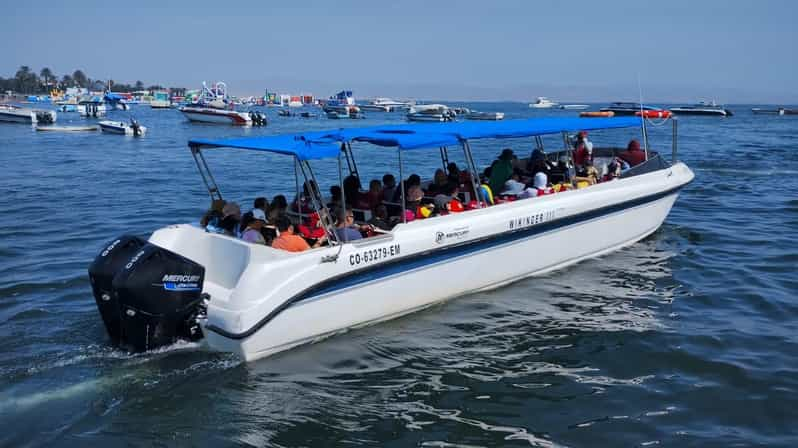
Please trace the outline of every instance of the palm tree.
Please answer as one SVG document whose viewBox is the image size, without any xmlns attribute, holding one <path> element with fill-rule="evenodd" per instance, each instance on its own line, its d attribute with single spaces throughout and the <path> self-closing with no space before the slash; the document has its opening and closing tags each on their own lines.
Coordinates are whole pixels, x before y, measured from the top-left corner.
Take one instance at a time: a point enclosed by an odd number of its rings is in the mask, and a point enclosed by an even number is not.
<svg viewBox="0 0 798 448">
<path fill-rule="evenodd" d="M 70 75 L 67 74 L 62 77 L 61 84 L 63 89 L 70 87 L 72 87 L 74 83 L 74 81 Z"/>
<path fill-rule="evenodd" d="M 55 78 L 54 74 L 52 72 L 49 68 L 45 67 L 45 68 L 41 69 L 40 74 L 44 81 L 46 91 L 47 90 L 49 90 L 50 86 L 50 80 Z"/>
<path fill-rule="evenodd" d="M 24 66 L 23 64 L 15 74 L 15 79 L 17 86 L 17 90 L 23 93 L 28 93 L 29 88 L 31 84 L 32 79 L 31 78 L 33 75 L 34 79 L 36 75 L 32 73 L 29 66 Z"/>
<path fill-rule="evenodd" d="M 135 82 L 135 90 L 137 90 L 138 91 L 143 90 L 144 86 L 143 82 L 139 80 Z"/>
<path fill-rule="evenodd" d="M 88 87 L 88 79 L 82 70 L 76 70 L 72 75 L 72 77 L 74 81 L 78 86 L 79 87 Z"/>
</svg>

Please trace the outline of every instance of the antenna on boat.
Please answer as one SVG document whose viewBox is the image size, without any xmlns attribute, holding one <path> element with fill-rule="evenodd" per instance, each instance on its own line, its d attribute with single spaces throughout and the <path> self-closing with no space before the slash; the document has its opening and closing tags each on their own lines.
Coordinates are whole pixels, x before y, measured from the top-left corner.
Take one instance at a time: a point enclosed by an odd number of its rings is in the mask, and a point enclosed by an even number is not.
<svg viewBox="0 0 798 448">
<path fill-rule="evenodd" d="M 642 126 L 643 146 L 644 148 L 645 160 L 648 160 L 648 141 L 646 125 L 646 119 L 643 108 L 643 102 L 641 82 L 640 78 L 640 74 L 638 71 L 638 82 L 639 98 L 640 114 Z"/>
</svg>

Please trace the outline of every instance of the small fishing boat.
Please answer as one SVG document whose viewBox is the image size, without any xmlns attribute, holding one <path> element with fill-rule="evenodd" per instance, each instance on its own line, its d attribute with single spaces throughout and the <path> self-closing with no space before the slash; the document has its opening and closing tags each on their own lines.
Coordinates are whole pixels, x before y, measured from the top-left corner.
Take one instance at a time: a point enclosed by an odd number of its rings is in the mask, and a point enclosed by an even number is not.
<svg viewBox="0 0 798 448">
<path fill-rule="evenodd" d="M 147 132 L 147 128 L 139 124 L 135 119 L 131 119 L 129 123 L 118 121 L 101 121 L 98 123 L 102 132 L 123 135 L 142 136 Z"/>
<path fill-rule="evenodd" d="M 489 121 L 503 120 L 505 115 L 503 112 L 489 112 L 471 111 L 468 113 L 466 113 L 463 117 L 468 120 L 491 120 Z"/>
<path fill-rule="evenodd" d="M 169 93 L 165 91 L 155 91 L 150 101 L 150 107 L 153 109 L 166 109 L 171 108 L 172 105 L 169 97 Z"/>
<path fill-rule="evenodd" d="M 86 117 L 95 118 L 104 116 L 107 111 L 106 105 L 102 98 L 96 96 L 88 98 L 85 98 L 79 101 L 77 106 L 77 110 L 81 116 Z"/>
<path fill-rule="evenodd" d="M 455 121 L 456 113 L 446 105 L 438 104 L 431 104 L 429 105 L 417 105 L 410 108 L 406 116 L 408 121 L 431 122 L 444 122 Z"/>
<path fill-rule="evenodd" d="M 444 166 L 450 150 L 462 150 L 469 181 L 461 185 L 462 191 L 481 191 L 470 142 L 480 140 L 483 147 L 498 139 L 567 135 L 576 131 L 602 130 L 602 137 L 611 138 L 613 129 L 621 129 L 617 147 L 593 148 L 594 161 L 610 160 L 625 147 L 629 129 L 641 126 L 639 117 L 602 119 L 552 118 L 484 122 L 390 125 L 231 139 L 192 139 L 187 144 L 213 203 L 225 203 L 203 153 L 227 147 L 218 157 L 232 157 L 231 148 L 287 157 L 293 161 L 298 198 L 304 181 L 308 200 L 329 243 L 293 253 L 208 230 L 195 224 L 170 225 L 155 231 L 147 240 L 129 234 L 106 243 L 89 268 L 89 278 L 98 310 L 113 344 L 134 351 L 150 350 L 182 340 L 205 340 L 209 349 L 234 353 L 249 362 L 357 328 L 404 316 L 457 296 L 496 288 L 525 278 L 558 269 L 632 245 L 659 230 L 681 191 L 695 176 L 685 163 L 676 160 L 676 141 L 672 143 L 670 162 L 645 144 L 645 158 L 618 177 L 580 188 L 562 188 L 539 197 L 496 199 L 483 195 L 465 210 L 410 220 L 406 201 L 398 205 L 399 223 L 389 230 L 375 231 L 360 239 L 339 238 L 316 179 L 318 167 L 337 160 L 339 168 L 335 182 L 341 186 L 345 175 L 359 177 L 351 145 L 359 145 L 357 154 L 397 154 L 400 179 L 408 173 L 402 164 L 425 157 L 401 157 L 409 151 L 440 152 Z M 555 161 L 572 153 L 569 148 L 550 152 Z M 535 138 L 541 151 L 543 138 Z M 293 226 L 302 222 L 295 216 Z"/>
<path fill-rule="evenodd" d="M 56 111 L 33 109 L 7 104 L 0 104 L 0 122 L 35 124 L 39 123 L 48 124 L 55 123 L 57 116 Z"/>
<path fill-rule="evenodd" d="M 99 130 L 98 126 L 91 125 L 87 126 L 45 126 L 37 125 L 35 129 L 36 131 L 67 132 L 91 132 Z"/>
<path fill-rule="evenodd" d="M 529 104 L 529 108 L 545 109 L 552 108 L 558 105 L 558 103 L 552 101 L 545 97 L 538 97 L 534 103 Z"/>
<path fill-rule="evenodd" d="M 376 98 L 367 103 L 358 105 L 362 110 L 384 112 L 391 112 L 399 110 L 405 110 L 412 106 L 413 104 L 409 102 L 396 101 L 389 98 Z"/>
<path fill-rule="evenodd" d="M 702 102 L 692 105 L 681 106 L 673 107 L 669 109 L 674 115 L 690 115 L 713 116 L 731 116 L 733 115 L 732 111 L 716 104 L 713 100 L 712 102 Z"/>
</svg>

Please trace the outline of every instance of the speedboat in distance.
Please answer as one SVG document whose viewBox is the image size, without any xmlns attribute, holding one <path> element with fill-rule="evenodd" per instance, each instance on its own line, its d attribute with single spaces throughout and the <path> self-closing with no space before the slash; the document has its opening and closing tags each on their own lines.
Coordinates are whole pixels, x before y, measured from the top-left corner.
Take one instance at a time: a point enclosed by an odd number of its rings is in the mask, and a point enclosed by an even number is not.
<svg viewBox="0 0 798 448">
<path fill-rule="evenodd" d="M 673 107 L 669 109 L 674 115 L 691 115 L 714 116 L 723 116 L 725 117 L 733 115 L 732 111 L 716 104 L 714 101 L 710 102 L 703 102 L 692 105 Z"/>
<path fill-rule="evenodd" d="M 249 362 L 352 329 L 400 317 L 457 296 L 498 287 L 615 251 L 649 236 L 662 225 L 682 189 L 691 182 L 695 174 L 677 158 L 675 141 L 669 161 L 656 151 L 619 141 L 619 146 L 593 147 L 591 164 L 599 170 L 569 178 L 565 161 L 585 148 L 543 150 L 543 135 L 561 136 L 570 145 L 572 132 L 602 130 L 603 137 L 641 127 L 642 118 L 546 118 L 517 120 L 388 125 L 246 138 L 189 140 L 188 146 L 211 198 L 213 212 L 228 209 L 203 154 L 221 148 L 231 158 L 235 149 L 280 155 L 293 160 L 295 176 L 297 198 L 276 221 L 279 234 L 270 247 L 257 238 L 236 237 L 236 230 L 220 233 L 216 225 L 178 224 L 158 229 L 146 240 L 135 236 L 122 236 L 106 244 L 88 269 L 94 296 L 112 343 L 131 350 L 150 350 L 180 339 L 205 340 L 209 349 L 233 353 Z M 368 211 L 352 196 L 353 207 L 330 212 L 313 167 L 337 160 L 338 174 L 324 183 L 339 185 L 344 195 L 359 195 L 359 175 L 352 147 L 365 157 L 360 163 L 373 162 L 377 155 L 397 160 L 397 194 Z M 452 182 L 422 182 L 407 176 L 408 151 L 439 152 L 445 169 L 450 151 L 461 151 L 465 162 Z M 481 180 L 471 149 L 472 141 L 527 138 L 534 142 L 517 157 L 511 149 L 502 150 L 489 179 Z M 534 179 L 532 188 L 512 177 L 506 181 L 497 173 L 512 174 L 515 166 Z M 365 225 L 371 211 L 376 218 L 388 215 L 389 226 Z M 251 224 L 257 228 L 267 219 L 253 210 Z M 550 165 L 549 176 L 535 168 Z M 623 154 L 636 149 L 634 160 Z M 627 169 L 622 168 L 621 159 L 629 160 Z"/>
<path fill-rule="evenodd" d="M 538 97 L 534 103 L 530 103 L 529 106 L 531 108 L 537 108 L 539 109 L 557 107 L 559 103 L 552 101 L 545 97 Z"/>
<path fill-rule="evenodd" d="M 183 106 L 179 109 L 189 121 L 194 122 L 218 124 L 228 124 L 242 126 L 249 126 L 253 124 L 253 118 L 249 112 L 239 112 L 234 109 L 234 105 L 227 95 L 227 85 L 223 82 L 218 82 L 210 88 L 203 81 L 202 90 L 195 102 Z"/>
<path fill-rule="evenodd" d="M 613 112 L 614 116 L 641 116 L 648 118 L 666 118 L 670 116 L 670 111 L 660 108 L 651 106 L 643 105 L 633 102 L 614 102 L 608 106 L 600 109 L 600 112 Z"/>
</svg>

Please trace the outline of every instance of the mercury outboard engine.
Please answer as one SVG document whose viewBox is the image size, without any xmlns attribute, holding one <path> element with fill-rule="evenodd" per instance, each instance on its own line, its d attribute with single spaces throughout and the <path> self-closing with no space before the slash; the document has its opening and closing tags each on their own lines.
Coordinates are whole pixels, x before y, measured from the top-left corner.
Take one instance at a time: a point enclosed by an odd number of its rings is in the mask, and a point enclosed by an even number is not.
<svg viewBox="0 0 798 448">
<path fill-rule="evenodd" d="M 141 136 L 141 129 L 139 124 L 137 120 L 131 118 L 131 122 L 130 124 L 131 128 L 133 131 L 133 136 L 137 137 Z"/>
<path fill-rule="evenodd" d="M 171 344 L 180 339 L 197 340 L 203 337 L 197 320 L 205 314 L 205 297 L 201 293 L 204 277 L 204 267 L 177 254 L 133 236 L 126 235 L 111 242 L 96 258 L 89 268 L 89 275 L 97 305 L 113 344 L 131 351 L 144 351 Z"/>
</svg>

